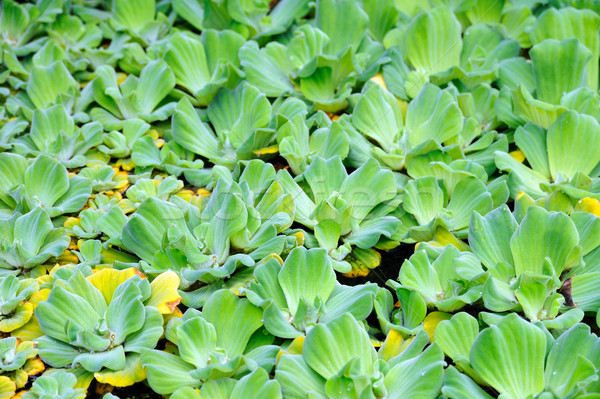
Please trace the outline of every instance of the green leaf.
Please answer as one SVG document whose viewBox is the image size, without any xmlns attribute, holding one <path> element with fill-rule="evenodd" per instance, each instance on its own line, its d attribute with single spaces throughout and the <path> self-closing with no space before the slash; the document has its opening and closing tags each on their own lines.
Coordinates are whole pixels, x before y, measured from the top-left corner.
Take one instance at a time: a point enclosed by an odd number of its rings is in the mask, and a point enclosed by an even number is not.
<svg viewBox="0 0 600 399">
<path fill-rule="evenodd" d="M 550 104 L 559 104 L 562 96 L 566 93 L 585 85 L 586 73 L 585 68 L 592 56 L 592 52 L 588 49 L 575 38 L 566 39 L 561 42 L 553 39 L 547 39 L 531 48 L 530 53 L 536 80 L 536 89 L 537 99 Z"/>
<path fill-rule="evenodd" d="M 203 307 L 203 315 L 205 319 L 213 325 L 217 334 L 217 346 L 224 349 L 230 359 L 242 354 L 251 336 L 262 324 L 262 311 L 244 298 L 239 298 L 232 292 L 228 290 L 220 290 L 212 294 Z"/>
<path fill-rule="evenodd" d="M 191 103 L 187 98 L 183 98 L 177 105 L 172 120 L 172 133 L 174 141 L 184 148 L 203 157 L 216 164 L 220 164 L 224 161 L 219 142 L 210 128 L 205 123 L 201 121 Z"/>
<path fill-rule="evenodd" d="M 223 141 L 226 135 L 234 148 L 242 147 L 242 145 L 256 129 L 266 127 L 271 119 L 271 105 L 266 96 L 254 87 L 248 84 L 242 84 L 234 90 L 222 89 L 208 106 L 208 116 L 216 131 Z"/>
<path fill-rule="evenodd" d="M 211 324 L 201 317 L 196 317 L 186 321 L 177 328 L 177 342 L 182 359 L 191 364 L 199 368 L 206 367 L 211 360 L 211 355 L 216 349 L 217 337 L 215 329 Z"/>
<path fill-rule="evenodd" d="M 524 153 L 525 157 L 533 170 L 536 171 L 549 178 L 550 174 L 549 163 L 548 159 L 549 155 L 546 142 L 547 138 L 546 132 L 543 129 L 532 123 L 527 123 L 526 125 L 518 127 L 515 133 L 515 142 L 519 148 Z"/>
<path fill-rule="evenodd" d="M 123 228 L 122 237 L 122 241 L 124 246 L 147 262 L 151 262 L 156 252 L 162 249 L 162 240 L 167 230 L 171 225 L 183 232 L 187 230 L 183 214 L 180 209 L 169 203 L 150 197 L 142 203 L 135 214 L 133 214 Z"/>
<path fill-rule="evenodd" d="M 309 366 L 324 378 L 328 379 L 335 375 L 350 361 L 357 358 L 360 375 L 372 376 L 374 371 L 373 364 L 376 359 L 376 353 L 364 328 L 349 314 L 344 315 L 326 324 L 319 324 L 309 331 L 304 342 L 304 358 Z"/>
<path fill-rule="evenodd" d="M 461 312 L 452 316 L 451 320 L 446 320 L 439 323 L 435 330 L 434 336 L 434 340 L 443 350 L 445 354 L 454 360 L 459 366 L 468 365 L 469 361 L 469 355 L 471 347 L 479 332 L 479 326 L 477 319 L 465 312 Z"/>
<path fill-rule="evenodd" d="M 76 82 L 62 62 L 58 61 L 46 66 L 37 65 L 32 68 L 26 88 L 27 93 L 36 108 L 41 109 L 47 108 L 55 104 L 61 95 L 75 92 Z"/>
<path fill-rule="evenodd" d="M 441 391 L 444 395 L 450 399 L 460 399 L 464 398 L 483 399 L 492 399 L 492 397 L 488 394 L 470 378 L 456 370 L 454 367 L 451 366 L 446 369 L 444 384 Z"/>
<path fill-rule="evenodd" d="M 69 190 L 69 180 L 66 168 L 48 156 L 42 155 L 37 157 L 25 173 L 24 180 L 26 194 L 29 200 L 33 204 L 38 204 L 44 207 L 52 207 L 59 198 Z"/>
<path fill-rule="evenodd" d="M 74 359 L 73 364 L 75 366 L 79 364 L 85 369 L 92 372 L 96 372 L 99 371 L 105 367 L 112 370 L 120 370 L 124 368 L 126 364 L 126 359 L 123 347 L 122 346 L 118 346 L 113 349 L 107 351 L 87 353 L 85 352 L 80 354 Z"/>
<path fill-rule="evenodd" d="M 204 10 L 200 0 L 195 0 L 191 1 L 185 0 L 173 0 L 173 7 L 179 16 L 184 19 L 197 29 L 202 31 L 204 28 L 203 24 L 204 14 Z"/>
<path fill-rule="evenodd" d="M 315 203 L 320 203 L 327 200 L 334 193 L 340 192 L 342 186 L 348 175 L 340 157 L 334 157 L 327 160 L 317 157 L 311 164 L 303 174 L 312 191 Z"/>
<path fill-rule="evenodd" d="M 143 327 L 145 318 L 145 308 L 141 301 L 142 295 L 140 290 L 131 279 L 119 285 L 115 291 L 106 311 L 106 324 L 111 333 L 114 334 L 113 343 L 121 345 L 130 334 L 138 331 Z"/>
<path fill-rule="evenodd" d="M 336 282 L 336 277 L 328 257 L 326 251 L 322 249 L 305 250 L 302 246 L 291 251 L 279 273 L 278 280 L 285 295 L 288 308 L 291 314 L 295 314 L 298 308 L 299 303 L 302 299 L 307 304 L 312 306 L 319 297 L 321 303 L 326 302 L 333 289 Z"/>
<path fill-rule="evenodd" d="M 196 368 L 183 360 L 178 356 L 163 351 L 153 350 L 142 351 L 141 358 L 142 363 L 146 369 L 148 382 L 153 391 L 160 394 L 170 394 L 182 387 L 196 387 L 200 385 L 201 381 L 194 378 L 189 373 Z"/>
<path fill-rule="evenodd" d="M 246 80 L 257 88 L 262 92 L 269 97 L 277 97 L 285 93 L 294 92 L 294 86 L 291 81 L 289 76 L 293 68 L 287 56 L 287 48 L 282 44 L 275 42 L 268 43 L 263 49 L 259 49 L 258 44 L 253 41 L 247 41 L 241 48 L 239 53 L 240 61 L 246 75 Z"/>
<path fill-rule="evenodd" d="M 600 17 L 595 13 L 590 10 L 584 9 L 579 10 L 569 7 L 559 9 L 551 8 L 544 11 L 539 17 L 530 32 L 533 45 L 539 43 L 546 39 L 551 39 L 562 40 L 570 38 L 577 38 L 592 52 L 592 56 L 586 66 L 587 76 L 587 86 L 595 91 L 598 89 L 598 60 L 600 56 L 600 38 L 597 33 L 600 27 Z"/>
<path fill-rule="evenodd" d="M 545 336 L 542 330 L 520 318 L 517 314 L 513 313 L 505 317 L 497 324 L 482 331 L 473 344 L 470 354 L 470 362 L 476 372 L 489 384 L 508 399 L 518 399 L 534 395 L 542 391 L 544 387 L 544 379 L 543 370 L 546 342 Z"/>
<path fill-rule="evenodd" d="M 62 341 L 66 343 L 70 343 L 71 339 L 68 335 L 65 327 L 70 323 L 72 330 L 86 331 L 84 330 L 93 331 L 96 327 L 100 316 L 94 308 L 85 300 L 80 296 L 72 293 L 57 285 L 52 291 L 47 301 L 40 302 L 35 310 L 35 314 L 42 330 L 45 334 L 51 337 Z"/>
<path fill-rule="evenodd" d="M 547 143 L 550 172 L 553 180 L 566 179 L 572 179 L 578 172 L 589 174 L 600 161 L 600 124 L 593 118 L 587 115 L 579 114 L 573 111 L 566 111 L 549 127 L 547 135 Z"/>
<path fill-rule="evenodd" d="M 375 159 L 369 159 L 366 163 L 349 175 L 345 180 L 340 189 L 342 196 L 350 208 L 350 215 L 357 224 L 364 220 L 371 211 L 380 203 L 390 200 L 395 197 L 397 190 L 396 183 L 392 172 L 381 168 Z"/>
<path fill-rule="evenodd" d="M 395 365 L 387 374 L 384 379 L 384 384 L 388 392 L 386 397 L 397 399 L 434 399 L 438 397 L 443 381 L 444 373 L 443 368 L 445 364 L 442 350 L 434 343 L 418 356 L 401 362 Z"/>
<path fill-rule="evenodd" d="M 407 27 L 403 36 L 412 39 L 403 41 L 403 52 L 409 64 L 415 69 L 417 74 L 427 76 L 444 71 L 453 66 L 458 65 L 462 48 L 461 31 L 461 25 L 449 8 L 441 5 L 428 12 L 421 13 L 414 18 Z"/>
<path fill-rule="evenodd" d="M 433 140 L 440 145 L 460 134 L 463 128 L 463 117 L 457 102 L 448 91 L 439 88 L 431 84 L 427 84 L 413 101 L 411 101 L 406 112 L 405 129 L 404 133 L 408 140 L 410 147 L 413 148 L 429 140 Z"/>
<path fill-rule="evenodd" d="M 510 247 L 513 254 L 516 276 L 520 276 L 523 272 L 527 271 L 538 274 L 544 274 L 544 262 L 547 257 L 555 270 L 556 275 L 559 276 L 566 264 L 569 257 L 579 242 L 579 236 L 574 223 L 566 214 L 555 212 L 550 213 L 538 206 L 529 206 L 525 217 L 510 240 Z"/>
<path fill-rule="evenodd" d="M 374 82 L 368 82 L 364 87 L 360 98 L 352 114 L 352 123 L 358 130 L 368 137 L 374 140 L 387 152 L 392 152 L 397 145 L 403 126 L 403 116 L 397 99 L 390 93 Z"/>
<path fill-rule="evenodd" d="M 589 273 L 586 273 L 574 276 L 572 282 L 572 292 L 573 300 L 581 310 L 593 312 L 600 309 L 600 295 L 597 289 L 597 285 L 600 281 L 600 272 L 593 272 Z"/>
<path fill-rule="evenodd" d="M 325 47 L 325 53 L 334 55 L 338 53 L 349 45 L 354 47 L 355 52 L 366 31 L 368 20 L 368 16 L 359 5 L 359 4 L 351 0 L 318 0 L 315 12 L 315 19 L 316 27 L 325 33 L 330 40 Z"/>
<path fill-rule="evenodd" d="M 163 316 L 157 308 L 150 306 L 145 306 L 145 318 L 143 326 L 137 331 L 132 334 L 128 335 L 124 345 L 125 352 L 132 352 L 141 353 L 143 349 L 147 349 L 154 348 L 160 338 L 163 334 Z"/>
<path fill-rule="evenodd" d="M 138 33 L 145 27 L 147 23 L 154 20 L 155 6 L 155 0 L 134 0 L 130 1 L 126 0 L 113 0 L 113 5 L 114 19 L 121 25 L 137 33 Z"/>
<path fill-rule="evenodd" d="M 592 381 L 597 379 L 595 366 L 597 367 L 600 354 L 600 339 L 594 334 L 590 333 L 590 327 L 584 324 L 578 323 L 559 336 L 551 349 L 546 362 L 546 366 L 544 374 L 547 389 L 562 397 L 568 397 Z"/>
<path fill-rule="evenodd" d="M 244 228 L 248 220 L 248 212 L 244 203 L 237 194 L 231 192 L 221 193 L 221 198 L 214 200 L 220 202 L 220 208 L 214 214 L 206 232 L 206 242 L 208 246 L 213 252 L 218 263 L 223 263 L 229 255 L 230 249 L 230 237 Z M 210 210 L 211 202 L 206 209 Z M 224 182 L 222 179 L 219 183 Z"/>
<path fill-rule="evenodd" d="M 50 146 L 55 140 L 62 130 L 67 136 L 72 136 L 74 131 L 74 124 L 73 120 L 67 113 L 63 105 L 57 104 L 45 110 L 38 109 L 34 111 L 30 136 L 39 150 L 47 152 Z"/>
<path fill-rule="evenodd" d="M 259 368 L 251 373 L 241 378 L 231 393 L 230 399 L 258 399 L 269 398 L 278 399 L 283 398 L 278 380 L 269 380 L 269 376 L 263 368 Z"/>
<path fill-rule="evenodd" d="M 406 185 L 403 206 L 406 211 L 415 217 L 421 226 L 426 225 L 439 215 L 445 204 L 445 195 L 436 178 L 432 176 L 427 177 L 421 177 L 411 181 Z"/>
<path fill-rule="evenodd" d="M 304 398 L 308 395 L 312 395 L 319 399 L 327 397 L 325 391 L 325 379 L 310 368 L 305 361 L 302 355 L 283 354 L 280 359 L 274 376 L 281 386 L 283 395 L 287 398 L 300 399 Z"/>
<path fill-rule="evenodd" d="M 476 212 L 472 214 L 469 229 L 469 243 L 473 252 L 482 262 L 488 269 L 493 267 L 500 262 L 505 262 L 509 264 L 513 264 L 513 258 L 510 245 L 510 240 L 516 230 L 518 225 L 512 214 L 505 204 L 489 213 L 484 217 Z"/>
<path fill-rule="evenodd" d="M 160 59 L 149 63 L 145 66 L 140 75 L 135 96 L 139 107 L 139 111 L 143 114 L 150 114 L 157 106 L 169 93 L 175 86 L 176 82 L 174 74 L 166 63 Z"/>
</svg>

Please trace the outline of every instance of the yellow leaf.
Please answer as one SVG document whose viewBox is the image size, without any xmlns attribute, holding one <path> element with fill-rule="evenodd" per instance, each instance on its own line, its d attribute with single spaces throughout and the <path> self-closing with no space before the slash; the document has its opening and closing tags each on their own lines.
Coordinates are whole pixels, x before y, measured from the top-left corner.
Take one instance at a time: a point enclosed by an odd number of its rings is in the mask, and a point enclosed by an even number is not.
<svg viewBox="0 0 600 399">
<path fill-rule="evenodd" d="M 290 235 L 296 237 L 296 244 L 297 246 L 301 246 L 304 245 L 305 237 L 305 236 L 303 231 L 298 231 Z"/>
<path fill-rule="evenodd" d="M 129 75 L 125 73 L 119 72 L 116 74 L 117 78 L 117 83 L 119 86 L 127 79 Z"/>
<path fill-rule="evenodd" d="M 377 74 L 370 78 L 370 80 L 374 82 L 386 90 L 388 90 L 388 89 L 382 74 L 380 73 Z"/>
<path fill-rule="evenodd" d="M 23 388 L 26 384 L 29 378 L 29 377 L 26 372 L 20 369 L 13 371 L 12 379 L 14 382 L 17 389 Z"/>
<path fill-rule="evenodd" d="M 127 357 L 126 365 L 122 370 L 114 371 L 106 369 L 102 371 L 94 373 L 94 376 L 98 382 L 117 387 L 124 387 L 133 385 L 134 383 L 142 381 L 146 379 L 146 371 L 140 361 L 140 355 L 134 354 Z"/>
<path fill-rule="evenodd" d="M 14 395 L 16 390 L 16 386 L 14 382 L 8 377 L 4 376 L 0 376 L 0 399 L 11 399 L 13 395 Z"/>
<path fill-rule="evenodd" d="M 410 102 L 405 101 L 401 99 L 398 99 L 397 101 L 401 109 L 402 115 L 404 120 L 406 120 L 406 116 L 409 103 Z"/>
<path fill-rule="evenodd" d="M 279 150 L 279 149 L 278 145 L 275 145 L 271 146 L 263 148 L 257 150 L 253 150 L 252 152 L 257 155 L 265 155 L 277 153 Z"/>
<path fill-rule="evenodd" d="M 522 163 L 524 162 L 525 158 L 525 157 L 524 153 L 520 150 L 516 150 L 516 151 L 509 152 L 509 155 L 519 162 Z"/>
<path fill-rule="evenodd" d="M 461 252 L 467 251 L 470 249 L 468 245 L 454 236 L 454 235 L 444 228 L 438 227 L 434 235 L 433 240 L 427 243 L 433 246 L 444 247 L 450 244 L 456 247 Z M 415 247 L 415 251 L 418 249 Z"/>
<path fill-rule="evenodd" d="M 389 332 L 379 352 L 382 356 L 382 360 L 388 361 L 392 358 L 403 352 L 406 348 L 412 341 L 415 337 L 412 337 L 406 340 L 404 338 L 398 331 L 392 328 Z"/>
<path fill-rule="evenodd" d="M 282 266 L 284 262 L 282 258 L 278 254 L 274 253 L 272 253 L 266 257 L 265 260 L 265 261 L 271 259 L 276 259 L 279 263 Z"/>
<path fill-rule="evenodd" d="M 30 359 L 24 364 L 23 369 L 28 375 L 36 375 L 41 373 L 45 370 L 45 366 L 41 359 L 38 357 L 39 358 Z"/>
<path fill-rule="evenodd" d="M 380 265 L 381 259 L 381 254 L 374 250 L 369 250 L 359 251 L 359 249 L 356 249 L 345 259 L 350 263 L 352 267 L 351 271 L 343 274 L 343 276 L 351 278 L 359 277 L 363 277 L 369 274 L 370 271 Z"/>
<path fill-rule="evenodd" d="M 11 336 L 15 337 L 23 341 L 32 341 L 44 335 L 35 316 L 33 316 L 28 323 L 21 327 L 15 330 L 11 334 Z"/>
<path fill-rule="evenodd" d="M 81 227 L 80 220 L 80 218 L 76 217 L 68 217 L 65 221 L 63 225 L 64 228 L 66 229 L 70 229 L 72 230 L 75 225 L 76 227 L 76 225 Z"/>
<path fill-rule="evenodd" d="M 600 201 L 593 198 L 586 197 L 578 201 L 578 202 L 575 208 L 576 211 L 580 211 L 590 213 L 600 218 Z"/>
<path fill-rule="evenodd" d="M 57 258 L 59 264 L 64 265 L 64 264 L 73 263 L 75 264 L 79 262 L 79 260 L 75 254 L 74 254 L 70 251 L 65 249 L 61 255 Z"/>
<path fill-rule="evenodd" d="M 177 274 L 172 271 L 168 271 L 163 273 L 162 273 L 154 279 L 150 285 L 151 287 L 151 294 L 145 304 L 148 306 L 154 306 L 163 314 L 171 314 L 180 302 L 182 298 L 179 294 L 178 291 L 180 280 Z"/>
<path fill-rule="evenodd" d="M 126 159 L 120 159 L 116 162 L 115 166 L 125 171 L 129 171 L 133 170 L 136 165 L 135 164 L 130 158 Z"/>
<path fill-rule="evenodd" d="M 29 391 L 26 389 L 25 389 L 16 393 L 11 399 L 21 399 L 24 394 Z"/>
<path fill-rule="evenodd" d="M 287 349 L 281 349 L 278 353 L 276 358 L 276 362 L 278 362 L 281 356 L 284 354 L 300 355 L 303 354 L 303 345 L 305 340 L 305 336 L 301 334 L 301 336 L 296 337 L 290 344 Z"/>
<path fill-rule="evenodd" d="M 118 270 L 110 268 L 104 268 L 87 277 L 88 281 L 100 291 L 105 299 L 107 304 L 111 301 L 114 292 L 119 285 L 128 279 L 139 273 L 136 268 L 130 268 L 123 270 Z"/>
<path fill-rule="evenodd" d="M 0 320 L 0 331 L 6 333 L 10 332 L 24 325 L 31 319 L 33 312 L 33 305 L 28 302 L 22 302 L 17 308 L 15 313 L 8 317 Z"/>
<path fill-rule="evenodd" d="M 175 308 L 173 312 L 173 313 L 163 315 L 163 324 L 166 325 L 167 325 L 169 321 L 173 318 L 183 317 L 183 314 L 179 308 Z"/>
<path fill-rule="evenodd" d="M 448 313 L 435 311 L 430 313 L 425 317 L 424 322 L 424 329 L 428 334 L 430 339 L 430 343 L 434 341 L 434 333 L 437 326 L 441 321 L 447 320 L 451 320 L 452 315 Z"/>
<path fill-rule="evenodd" d="M 210 191 L 205 188 L 200 188 L 196 191 L 197 195 L 205 197 L 209 196 L 211 193 Z"/>
<path fill-rule="evenodd" d="M 29 297 L 29 302 L 33 305 L 35 309 L 39 303 L 39 302 L 47 300 L 51 291 L 51 289 L 45 288 L 46 289 L 42 289 L 35 293 L 31 295 L 30 299 Z"/>
<path fill-rule="evenodd" d="M 188 202 L 190 201 L 194 194 L 195 193 L 191 190 L 187 189 L 184 189 L 180 190 L 174 195 L 181 198 Z"/>
</svg>

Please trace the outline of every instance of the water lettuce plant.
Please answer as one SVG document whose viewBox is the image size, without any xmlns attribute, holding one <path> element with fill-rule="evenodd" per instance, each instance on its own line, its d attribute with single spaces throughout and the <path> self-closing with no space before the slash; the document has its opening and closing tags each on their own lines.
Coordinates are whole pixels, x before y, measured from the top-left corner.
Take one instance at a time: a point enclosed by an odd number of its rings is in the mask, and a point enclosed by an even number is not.
<svg viewBox="0 0 600 399">
<path fill-rule="evenodd" d="M 16 337 L 8 337 L 0 340 L 0 359 L 2 359 L 0 366 L 0 387 L 2 387 L 2 393 L 3 397 L 12 397 L 16 391 L 22 388 L 28 383 L 29 377 L 44 371 L 44 365 L 41 360 L 37 357 L 38 351 L 34 346 L 34 342 L 20 342 Z"/>
<path fill-rule="evenodd" d="M 143 379 L 145 373 L 139 361 L 141 349 L 154 347 L 163 332 L 163 313 L 169 314 L 173 308 L 169 308 L 179 297 L 176 292 L 178 284 L 177 277 L 171 272 L 170 276 L 158 276 L 151 284 L 146 278 L 142 279 L 133 269 L 118 271 L 109 268 L 97 272 L 86 278 L 79 271 L 67 280 L 60 280 L 55 283 L 47 300 L 39 303 L 35 311 L 37 319 L 44 335 L 36 339 L 41 358 L 50 365 L 58 368 L 66 366 L 81 367 L 100 381 L 120 386 L 127 386 Z M 175 283 L 169 285 L 169 280 Z M 57 313 L 63 316 L 57 318 Z"/>
<path fill-rule="evenodd" d="M 598 329 L 600 325 L 600 77 L 600 6 L 593 0 L 252 0 L 31 0 L 0 0 L 0 398 L 117 398 L 160 395 L 174 399 L 355 398 L 446 399 L 597 399 L 600 389 Z"/>
</svg>

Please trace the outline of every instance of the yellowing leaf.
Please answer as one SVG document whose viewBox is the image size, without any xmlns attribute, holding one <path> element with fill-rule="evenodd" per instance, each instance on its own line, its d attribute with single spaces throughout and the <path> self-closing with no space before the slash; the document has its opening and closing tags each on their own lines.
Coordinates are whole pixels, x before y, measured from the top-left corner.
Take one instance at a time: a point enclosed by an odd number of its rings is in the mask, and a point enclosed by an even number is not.
<svg viewBox="0 0 600 399">
<path fill-rule="evenodd" d="M 64 250 L 62 254 L 57 258 L 59 264 L 63 265 L 71 263 L 77 263 L 80 261 L 79 260 L 75 254 L 68 250 Z"/>
<path fill-rule="evenodd" d="M 188 202 L 190 201 L 194 194 L 195 193 L 191 190 L 187 189 L 184 189 L 180 190 L 174 195 L 181 198 Z"/>
<path fill-rule="evenodd" d="M 429 336 L 430 342 L 434 342 L 434 333 L 436 328 L 439 323 L 445 320 L 450 320 L 452 316 L 451 314 L 443 312 L 439 312 L 435 311 L 428 314 L 425 318 L 423 323 L 425 330 Z"/>
<path fill-rule="evenodd" d="M 398 331 L 392 328 L 389 332 L 379 352 L 383 355 L 382 359 L 387 361 L 401 353 L 405 350 L 407 346 L 411 343 L 414 338 L 410 338 L 406 340 L 404 338 Z"/>
<path fill-rule="evenodd" d="M 39 302 L 47 300 L 51 290 L 47 288 L 43 289 L 42 289 L 35 293 L 30 296 L 29 301 L 33 306 L 35 310 L 35 308 L 39 303 Z"/>
<path fill-rule="evenodd" d="M 136 268 L 131 268 L 119 271 L 111 268 L 106 268 L 96 272 L 87 278 L 89 282 L 97 288 L 101 292 L 107 303 L 110 303 L 113 294 L 116 288 L 122 283 L 128 279 L 139 273 Z"/>
<path fill-rule="evenodd" d="M 279 151 L 279 147 L 278 145 L 275 145 L 271 146 L 263 148 L 257 150 L 253 150 L 252 152 L 257 155 L 265 155 L 277 153 Z"/>
<path fill-rule="evenodd" d="M 41 373 L 45 370 L 45 366 L 41 359 L 39 358 L 33 358 L 35 359 L 31 359 L 27 360 L 27 361 L 23 367 L 23 370 L 29 375 L 36 375 Z"/>
<path fill-rule="evenodd" d="M 175 308 L 173 312 L 173 313 L 163 315 L 164 325 L 167 325 L 169 321 L 173 318 L 183 317 L 183 314 L 179 308 Z"/>
<path fill-rule="evenodd" d="M 11 399 L 13 395 L 14 395 L 16 390 L 16 386 L 14 382 L 8 377 L 4 376 L 0 376 L 0 399 Z"/>
<path fill-rule="evenodd" d="M 15 337 L 23 341 L 31 341 L 42 336 L 44 334 L 40 327 L 36 317 L 34 315 L 27 324 L 15 330 L 11 334 L 11 336 Z"/>
<path fill-rule="evenodd" d="M 98 382 L 117 387 L 124 387 L 133 385 L 134 383 L 142 381 L 146 379 L 146 371 L 140 361 L 140 357 L 137 353 L 128 357 L 126 364 L 122 370 L 116 371 L 105 369 L 102 371 L 94 373 L 94 376 Z"/>
<path fill-rule="evenodd" d="M 575 209 L 577 211 L 587 212 L 599 217 L 600 217 L 600 201 L 593 198 L 586 197 L 577 202 Z"/>
<path fill-rule="evenodd" d="M 456 236 L 449 232 L 447 229 L 438 227 L 435 233 L 432 241 L 428 242 L 431 246 L 444 247 L 450 244 L 456 247 L 460 252 L 467 251 L 471 248 L 461 240 L 457 239 Z M 415 247 L 415 251 L 419 248 Z"/>
<path fill-rule="evenodd" d="M 276 358 L 276 362 L 279 362 L 280 357 L 285 354 L 297 354 L 299 355 L 303 353 L 303 345 L 305 340 L 305 336 L 301 334 L 301 336 L 296 337 L 290 344 L 287 349 L 280 349 L 278 353 Z"/>
<path fill-rule="evenodd" d="M 299 231 L 297 232 L 289 235 L 296 237 L 296 243 L 299 247 L 300 246 L 304 245 L 305 237 L 304 233 L 303 231 Z"/>
<path fill-rule="evenodd" d="M 148 306 L 154 306 L 163 314 L 171 314 L 180 302 L 182 298 L 179 294 L 178 291 L 180 280 L 177 274 L 172 271 L 168 271 L 163 273 L 162 273 L 154 279 L 150 285 L 151 287 L 151 294 L 145 304 Z"/>
<path fill-rule="evenodd" d="M 14 371 L 12 375 L 12 379 L 14 382 L 17 389 L 23 388 L 26 384 L 29 378 L 27 373 L 24 371 L 20 369 Z"/>
<path fill-rule="evenodd" d="M 18 306 L 16 311 L 13 315 L 8 318 L 4 318 L 0 320 L 0 331 L 6 333 L 10 332 L 24 325 L 31 319 L 33 312 L 33 305 L 28 302 L 24 302 Z"/>
<path fill-rule="evenodd" d="M 509 155 L 519 162 L 522 163 L 524 162 L 525 158 L 525 157 L 524 153 L 520 150 L 516 150 L 516 151 L 509 152 Z"/>
<path fill-rule="evenodd" d="M 379 73 L 369 79 L 374 82 L 383 88 L 387 90 L 388 90 L 384 79 L 382 74 L 380 73 Z"/>
</svg>

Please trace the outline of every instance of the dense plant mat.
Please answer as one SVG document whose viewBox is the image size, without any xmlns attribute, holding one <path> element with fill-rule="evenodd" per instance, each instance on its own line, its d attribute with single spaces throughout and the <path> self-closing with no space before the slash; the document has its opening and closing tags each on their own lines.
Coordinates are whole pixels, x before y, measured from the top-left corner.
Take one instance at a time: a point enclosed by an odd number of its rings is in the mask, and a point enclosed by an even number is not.
<svg viewBox="0 0 600 399">
<path fill-rule="evenodd" d="M 591 0 L 111 0 L 3 0 L 0 10 L 0 399 L 74 398 L 269 399 L 285 398 L 510 399 L 600 399 L 600 137 L 600 4 Z"/>
</svg>

